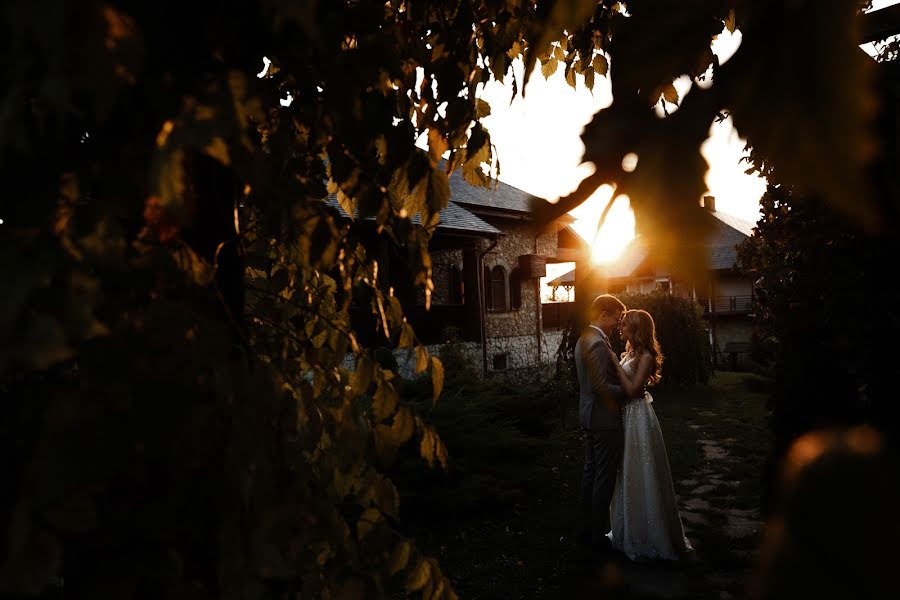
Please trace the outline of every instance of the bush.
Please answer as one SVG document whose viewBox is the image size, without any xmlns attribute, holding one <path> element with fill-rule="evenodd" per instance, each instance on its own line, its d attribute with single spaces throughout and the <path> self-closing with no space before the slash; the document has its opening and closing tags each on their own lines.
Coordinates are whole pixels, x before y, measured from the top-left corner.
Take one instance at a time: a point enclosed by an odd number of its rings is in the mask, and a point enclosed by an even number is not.
<svg viewBox="0 0 900 600">
<path fill-rule="evenodd" d="M 708 331 L 702 319 L 702 308 L 689 298 L 684 298 L 664 293 L 651 293 L 649 294 L 624 294 L 619 297 L 629 309 L 642 309 L 648 311 L 653 317 L 656 324 L 657 334 L 665 359 L 662 369 L 661 385 L 689 386 L 699 383 L 706 383 L 713 372 L 713 366 Z M 624 351 L 624 343 L 619 340 L 611 340 L 616 351 Z"/>
</svg>

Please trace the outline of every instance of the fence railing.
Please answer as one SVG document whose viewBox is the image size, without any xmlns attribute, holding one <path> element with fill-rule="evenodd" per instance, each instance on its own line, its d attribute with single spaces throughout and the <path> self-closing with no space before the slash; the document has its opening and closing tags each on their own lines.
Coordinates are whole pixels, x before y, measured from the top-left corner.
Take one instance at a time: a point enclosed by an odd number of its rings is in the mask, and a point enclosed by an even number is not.
<svg viewBox="0 0 900 600">
<path fill-rule="evenodd" d="M 754 302 L 752 295 L 738 295 L 736 296 L 717 296 L 709 298 L 698 298 L 698 302 L 704 309 L 704 314 L 748 314 L 753 312 Z"/>
</svg>

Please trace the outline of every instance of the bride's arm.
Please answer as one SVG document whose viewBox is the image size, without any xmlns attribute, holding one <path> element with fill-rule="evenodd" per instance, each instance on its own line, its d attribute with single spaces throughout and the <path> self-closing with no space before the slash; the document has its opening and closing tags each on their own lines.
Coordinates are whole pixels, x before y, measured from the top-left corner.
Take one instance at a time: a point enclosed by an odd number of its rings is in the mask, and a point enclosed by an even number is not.
<svg viewBox="0 0 900 600">
<path fill-rule="evenodd" d="M 624 390 L 629 398 L 639 397 L 644 392 L 645 384 L 649 377 L 654 361 L 651 355 L 644 353 L 639 360 L 634 378 L 630 378 L 628 374 L 618 361 L 613 361 L 620 381 Z"/>
</svg>

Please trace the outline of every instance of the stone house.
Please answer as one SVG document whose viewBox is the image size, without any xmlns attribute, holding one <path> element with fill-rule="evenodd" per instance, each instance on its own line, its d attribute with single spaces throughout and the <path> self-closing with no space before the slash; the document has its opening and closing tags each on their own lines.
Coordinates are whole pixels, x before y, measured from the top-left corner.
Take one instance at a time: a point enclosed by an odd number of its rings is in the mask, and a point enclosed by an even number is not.
<svg viewBox="0 0 900 600">
<path fill-rule="evenodd" d="M 548 229 L 540 230 L 532 219 L 527 192 L 496 180 L 488 189 L 469 184 L 458 170 L 449 177 L 450 203 L 440 214 L 440 220 L 429 245 L 434 286 L 430 309 L 426 311 L 422 293 L 410 285 L 404 268 L 405 258 L 387 242 L 373 245 L 380 248 L 379 265 L 385 280 L 391 283 L 418 338 L 434 353 L 439 353 L 442 345 L 453 338 L 469 362 L 484 374 L 496 373 L 517 381 L 534 380 L 553 366 L 563 331 L 553 327 L 546 332 L 542 322 L 540 278 L 546 274 L 546 262 L 565 262 L 580 251 L 578 237 L 569 227 L 573 219 L 563 217 Z M 407 376 L 414 371 L 414 352 L 394 351 L 400 372 Z M 361 309 L 355 316 L 354 329 L 367 331 L 367 311 Z M 346 218 L 336 200 L 331 197 L 328 204 Z M 373 229 L 364 235 L 375 235 Z M 379 343 L 374 337 L 369 343 Z"/>
</svg>

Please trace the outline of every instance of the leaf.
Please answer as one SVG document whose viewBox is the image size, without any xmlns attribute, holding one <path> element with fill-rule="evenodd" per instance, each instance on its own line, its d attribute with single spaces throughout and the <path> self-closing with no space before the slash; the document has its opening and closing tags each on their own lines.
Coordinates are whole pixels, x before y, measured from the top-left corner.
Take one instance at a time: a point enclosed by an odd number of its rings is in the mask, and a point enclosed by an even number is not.
<svg viewBox="0 0 900 600">
<path fill-rule="evenodd" d="M 415 568 L 408 572 L 406 579 L 405 586 L 406 590 L 412 592 L 422 589 L 429 581 L 431 573 L 431 565 L 423 558 L 419 558 L 418 562 Z"/>
<path fill-rule="evenodd" d="M 336 197 L 339 204 L 342 209 L 350 219 L 354 219 L 356 215 L 356 203 L 354 199 L 346 194 L 339 187 L 337 190 Z"/>
<path fill-rule="evenodd" d="M 427 349 L 422 345 L 418 345 L 416 348 L 416 365 L 415 372 L 420 373 L 424 371 L 428 368 L 429 360 L 429 354 Z"/>
<path fill-rule="evenodd" d="M 426 205 L 422 215 L 422 223 L 424 227 L 429 228 L 436 226 L 439 220 L 439 212 L 448 206 L 450 197 L 450 192 L 449 181 L 447 175 L 443 170 L 435 168 L 431 170 L 428 176 L 428 183 Z"/>
<path fill-rule="evenodd" d="M 603 76 L 607 75 L 609 66 L 608 61 L 604 54 L 598 53 L 593 59 L 591 65 L 597 75 Z"/>
<path fill-rule="evenodd" d="M 398 344 L 398 348 L 410 348 L 415 342 L 415 337 L 413 327 L 408 323 L 403 323 L 401 327 L 401 332 Z"/>
<path fill-rule="evenodd" d="M 593 90 L 595 79 L 595 73 L 593 67 L 588 67 L 583 72 L 585 79 L 585 85 L 589 90 Z"/>
<path fill-rule="evenodd" d="M 724 22 L 724 26 L 729 32 L 733 34 L 736 30 L 736 20 L 734 8 L 730 9 L 727 17 Z"/>
<path fill-rule="evenodd" d="M 479 119 L 489 116 L 491 113 L 491 108 L 489 103 L 481 98 L 476 98 L 476 118 Z"/>
<path fill-rule="evenodd" d="M 554 46 L 552 56 L 560 61 L 566 61 L 566 51 L 560 46 Z"/>
<path fill-rule="evenodd" d="M 407 566 L 411 552 L 411 544 L 406 540 L 401 540 L 394 545 L 388 564 L 388 571 L 389 575 L 393 575 L 401 571 Z"/>
<path fill-rule="evenodd" d="M 357 358 L 356 368 L 351 378 L 351 388 L 354 394 L 359 395 L 365 394 L 369 389 L 374 373 L 374 366 L 368 355 L 362 355 Z"/>
<path fill-rule="evenodd" d="M 400 406 L 394 417 L 391 427 L 391 441 L 393 445 L 398 447 L 403 444 L 411 438 L 415 429 L 415 422 L 411 410 L 406 406 Z"/>
<path fill-rule="evenodd" d="M 445 445 L 433 427 L 422 425 L 422 436 L 420 442 L 420 456 L 428 462 L 429 466 L 433 466 L 434 461 L 437 460 L 443 468 L 447 468 L 448 453 Z"/>
<path fill-rule="evenodd" d="M 554 74 L 557 69 L 559 63 L 555 58 L 550 57 L 546 61 L 542 61 L 541 68 L 541 72 L 543 76 L 547 79 Z"/>
<path fill-rule="evenodd" d="M 574 89 L 578 88 L 577 87 L 576 71 L 574 66 L 570 66 L 566 69 L 565 76 L 566 82 Z"/>
<path fill-rule="evenodd" d="M 228 146 L 227 146 L 222 138 L 216 135 L 206 147 L 205 151 L 208 155 L 217 160 L 225 166 L 229 166 L 231 163 Z"/>
<path fill-rule="evenodd" d="M 381 512 L 374 508 L 367 508 L 362 514 L 357 522 L 357 539 L 360 541 L 364 539 L 372 530 L 377 523 L 382 520 Z"/>
<path fill-rule="evenodd" d="M 396 411 L 399 400 L 399 394 L 394 385 L 389 382 L 383 382 L 378 386 L 373 398 L 373 411 L 376 421 L 384 421 L 390 417 Z"/>
<path fill-rule="evenodd" d="M 662 96 L 665 101 L 671 104 L 678 105 L 680 99 L 677 90 L 674 85 L 674 84 L 670 83 L 662 87 Z"/>
<path fill-rule="evenodd" d="M 446 137 L 435 126 L 428 129 L 428 146 L 429 157 L 435 166 L 439 163 L 449 146 Z"/>
<path fill-rule="evenodd" d="M 431 359 L 433 391 L 434 397 L 433 401 L 435 404 L 441 393 L 444 382 L 444 371 L 442 363 L 439 358 L 432 356 Z"/>
<path fill-rule="evenodd" d="M 793 186 L 803 193 L 822 195 L 831 206 L 842 211 L 859 225 L 877 231 L 881 225 L 866 168 L 876 150 L 874 119 L 877 100 L 873 79 L 875 63 L 858 48 L 858 1 L 836 0 L 825 11 L 813 0 L 774 5 L 765 15 L 778 25 L 745 27 L 740 48 L 730 60 L 719 68 L 717 87 L 729 92 L 724 105 L 730 108 L 736 130 L 753 149 L 753 154 L 772 167 L 768 180 Z M 801 75 L 785 57 L 802 55 L 815 47 L 815 59 L 805 63 Z M 805 31 L 799 39 L 794 33 L 798 31 Z"/>
</svg>

